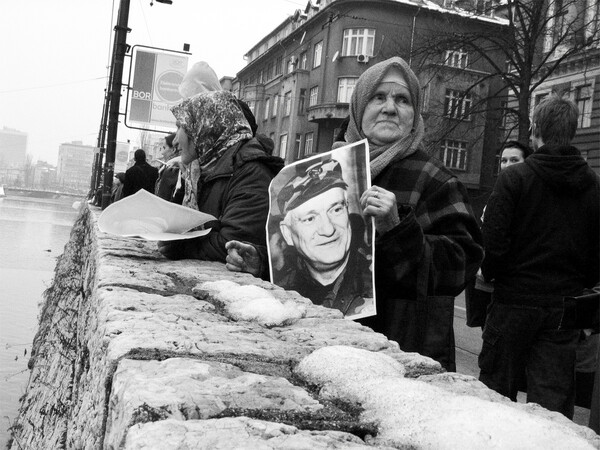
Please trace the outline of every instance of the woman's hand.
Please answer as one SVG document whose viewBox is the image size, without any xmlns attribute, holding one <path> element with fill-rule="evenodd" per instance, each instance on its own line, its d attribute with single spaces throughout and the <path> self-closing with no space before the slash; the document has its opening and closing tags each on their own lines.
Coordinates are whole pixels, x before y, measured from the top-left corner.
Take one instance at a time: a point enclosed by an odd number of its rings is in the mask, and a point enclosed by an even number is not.
<svg viewBox="0 0 600 450">
<path fill-rule="evenodd" d="M 228 252 L 226 259 L 226 268 L 231 271 L 238 272 L 248 272 L 258 278 L 260 274 L 261 262 L 260 256 L 257 250 L 253 245 L 233 240 L 228 242 L 224 245 Z"/>
<path fill-rule="evenodd" d="M 364 215 L 374 217 L 375 221 L 375 227 L 378 233 L 382 235 L 394 228 L 400 223 L 398 212 L 397 202 L 395 194 L 377 186 L 372 186 L 363 193 L 360 199 L 360 204 Z"/>
</svg>

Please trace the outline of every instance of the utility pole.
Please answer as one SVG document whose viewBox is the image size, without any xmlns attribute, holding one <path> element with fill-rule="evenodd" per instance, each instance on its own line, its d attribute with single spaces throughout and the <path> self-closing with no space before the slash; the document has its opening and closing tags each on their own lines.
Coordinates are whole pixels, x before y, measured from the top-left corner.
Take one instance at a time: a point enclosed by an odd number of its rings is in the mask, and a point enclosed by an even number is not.
<svg viewBox="0 0 600 450">
<path fill-rule="evenodd" d="M 121 0 L 119 8 L 118 19 L 115 29 L 111 75 L 108 95 L 109 101 L 108 126 L 106 152 L 103 173 L 102 210 L 110 205 L 111 192 L 114 173 L 114 165 L 116 149 L 120 102 L 124 61 L 127 48 L 126 38 L 129 31 L 128 23 L 130 0 Z"/>
</svg>

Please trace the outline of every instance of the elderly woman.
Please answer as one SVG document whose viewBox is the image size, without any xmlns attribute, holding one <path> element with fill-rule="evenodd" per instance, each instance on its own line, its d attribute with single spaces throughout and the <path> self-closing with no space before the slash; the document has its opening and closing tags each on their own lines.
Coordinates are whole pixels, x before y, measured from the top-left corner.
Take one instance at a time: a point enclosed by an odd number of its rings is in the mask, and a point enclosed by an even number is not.
<svg viewBox="0 0 600 450">
<path fill-rule="evenodd" d="M 253 137 L 248 123 L 230 92 L 218 91 L 201 93 L 185 100 L 171 109 L 176 119 L 177 130 L 173 144 L 181 150 L 181 162 L 188 167 L 195 160 L 197 169 L 186 175 L 186 193 L 184 204 L 214 216 L 218 219 L 207 236 L 195 239 L 159 243 L 159 250 L 170 259 L 188 258 L 224 262 L 227 254 L 225 242 L 235 239 L 261 246 L 266 246 L 265 228 L 269 205 L 268 187 L 271 180 L 285 164 L 281 158 L 268 155 L 260 141 Z"/>
<path fill-rule="evenodd" d="M 474 276 L 483 257 L 481 233 L 470 206 L 466 190 L 451 172 L 438 161 L 428 156 L 423 149 L 424 124 L 421 115 L 421 89 L 418 79 L 402 58 L 395 57 L 372 66 L 357 81 L 351 100 L 349 121 L 344 142 L 337 142 L 334 147 L 365 139 L 369 142 L 373 186 L 364 192 L 360 200 L 363 213 L 374 218 L 376 231 L 375 260 L 377 315 L 358 321 L 398 342 L 403 351 L 415 351 L 439 361 L 446 370 L 455 371 L 453 320 L 454 297 L 462 291 L 468 279 Z M 264 258 L 251 246 L 230 241 L 227 267 L 232 271 L 247 271 L 259 276 L 263 270 Z"/>
<path fill-rule="evenodd" d="M 377 315 L 360 321 L 398 342 L 402 350 L 419 352 L 440 362 L 449 371 L 455 371 L 453 320 L 454 297 L 462 291 L 467 280 L 475 274 L 483 257 L 481 233 L 470 206 L 466 190 L 452 173 L 438 161 L 428 156 L 423 149 L 424 124 L 421 115 L 421 86 L 416 76 L 403 59 L 395 57 L 371 66 L 357 81 L 351 100 L 349 124 L 345 136 L 347 142 L 353 142 L 366 138 L 369 143 L 373 186 L 364 192 L 360 200 L 364 215 L 374 217 L 376 232 L 375 258 Z"/>
</svg>

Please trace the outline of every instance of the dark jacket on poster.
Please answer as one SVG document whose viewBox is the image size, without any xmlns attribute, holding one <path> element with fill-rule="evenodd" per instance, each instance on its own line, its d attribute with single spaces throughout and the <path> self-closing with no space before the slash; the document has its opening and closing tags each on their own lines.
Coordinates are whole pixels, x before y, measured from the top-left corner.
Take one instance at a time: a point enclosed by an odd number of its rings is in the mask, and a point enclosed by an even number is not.
<svg viewBox="0 0 600 450">
<path fill-rule="evenodd" d="M 371 263 L 371 248 L 361 244 L 361 239 L 364 235 L 364 222 L 360 215 L 351 214 L 350 218 L 352 225 L 352 243 L 346 267 L 334 282 L 326 286 L 313 279 L 307 268 L 304 260 L 294 252 L 294 256 L 287 262 L 281 273 L 274 274 L 275 278 L 274 283 L 288 290 L 294 290 L 303 296 L 309 299 L 315 304 L 340 310 L 345 315 L 356 315 L 366 303 L 365 299 L 373 299 L 373 293 Z"/>
<path fill-rule="evenodd" d="M 123 198 L 133 194 L 142 189 L 144 189 L 151 193 L 154 193 L 156 183 L 158 176 L 158 169 L 152 166 L 145 161 L 138 161 L 125 172 L 125 180 L 123 188 Z"/>
<path fill-rule="evenodd" d="M 284 162 L 281 158 L 268 155 L 268 150 L 264 146 L 273 141 L 252 139 L 235 144 L 223 154 L 212 169 L 201 174 L 198 184 L 198 192 L 197 196 L 198 210 L 213 215 L 218 221 L 207 224 L 213 228 L 208 235 L 197 239 L 182 241 L 173 246 L 172 253 L 167 256 L 172 259 L 181 259 L 186 258 L 225 262 L 227 254 L 225 243 L 231 240 L 238 240 L 266 247 L 266 238 L 265 227 L 269 209 L 269 195 L 268 188 L 272 178 L 283 168 Z"/>
<path fill-rule="evenodd" d="M 392 163 L 373 179 L 373 184 L 392 192 L 396 195 L 401 223 L 383 236 L 376 236 L 375 261 L 377 316 L 363 319 L 360 322 L 396 341 L 404 351 L 421 353 L 438 361 L 449 371 L 455 371 L 453 323 L 454 297 L 464 289 L 466 281 L 475 275 L 483 257 L 481 231 L 471 209 L 466 190 L 456 177 L 437 160 L 431 158 L 421 149 L 401 160 Z"/>
<path fill-rule="evenodd" d="M 574 146 L 545 146 L 541 147 L 522 164 L 514 165 L 501 172 L 489 200 L 483 227 L 486 255 L 482 268 L 484 278 L 495 281 L 494 298 L 503 301 L 522 303 L 540 298 L 561 302 L 562 296 L 580 295 L 584 288 L 591 288 L 598 282 L 600 269 L 599 234 L 599 210 L 600 206 L 599 179 Z"/>
</svg>

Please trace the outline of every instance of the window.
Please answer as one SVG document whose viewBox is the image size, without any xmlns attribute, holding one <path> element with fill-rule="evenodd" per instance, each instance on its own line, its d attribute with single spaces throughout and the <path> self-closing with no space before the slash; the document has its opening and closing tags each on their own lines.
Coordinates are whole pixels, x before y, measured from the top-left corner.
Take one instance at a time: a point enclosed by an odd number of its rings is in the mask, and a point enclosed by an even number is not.
<svg viewBox="0 0 600 450">
<path fill-rule="evenodd" d="M 444 140 L 440 152 L 440 158 L 446 167 L 461 170 L 467 170 L 467 161 L 466 142 L 451 140 Z"/>
<path fill-rule="evenodd" d="M 314 135 L 311 131 L 310 133 L 306 133 L 305 137 L 304 150 L 304 155 L 307 155 L 313 152 L 313 137 Z"/>
<path fill-rule="evenodd" d="M 275 64 L 275 76 L 277 76 L 282 75 L 283 71 L 283 57 L 281 56 L 277 58 Z"/>
<path fill-rule="evenodd" d="M 300 89 L 300 93 L 298 101 L 298 110 L 297 114 L 299 115 L 303 115 L 305 111 L 305 105 L 306 89 Z"/>
<path fill-rule="evenodd" d="M 312 106 L 316 105 L 318 100 L 318 86 L 315 86 L 311 88 L 309 92 L 309 107 Z"/>
<path fill-rule="evenodd" d="M 256 101 L 254 100 L 250 100 L 246 102 L 249 108 L 253 115 L 254 114 L 255 114 L 256 105 Z"/>
<path fill-rule="evenodd" d="M 263 120 L 267 120 L 269 117 L 269 112 L 270 100 L 271 99 L 267 98 L 265 100 L 265 105 L 264 109 Z"/>
<path fill-rule="evenodd" d="M 354 56 L 362 54 L 369 56 L 373 56 L 374 52 L 374 45 L 375 29 L 358 28 L 360 29 L 345 29 L 343 35 L 342 56 Z"/>
<path fill-rule="evenodd" d="M 287 72 L 288 74 L 292 73 L 295 69 L 296 63 L 295 57 L 291 57 L 288 61 Z"/>
<path fill-rule="evenodd" d="M 258 79 L 258 83 L 261 84 L 264 82 L 264 70 L 262 70 L 259 72 Z"/>
<path fill-rule="evenodd" d="M 313 60 L 313 68 L 315 68 L 321 65 L 321 61 L 323 42 L 321 41 L 314 45 Z"/>
<path fill-rule="evenodd" d="M 466 68 L 468 64 L 468 53 L 461 48 L 457 50 L 447 50 L 446 53 L 444 64 L 451 67 L 460 68 Z"/>
<path fill-rule="evenodd" d="M 471 120 L 470 113 L 471 115 L 472 98 L 471 94 L 466 94 L 463 92 L 450 89 L 446 90 L 445 105 L 445 115 L 451 119 Z"/>
<path fill-rule="evenodd" d="M 307 54 L 306 52 L 302 52 L 299 57 L 299 65 L 300 69 L 302 69 L 306 70 L 307 68 Z"/>
<path fill-rule="evenodd" d="M 478 14 L 486 15 L 490 16 L 493 15 L 494 10 L 493 9 L 493 0 L 476 0 L 476 10 Z"/>
<path fill-rule="evenodd" d="M 273 62 L 269 62 L 267 65 L 266 72 L 266 81 L 268 81 L 274 78 L 274 67 Z"/>
<path fill-rule="evenodd" d="M 276 94 L 273 98 L 273 102 L 272 117 L 274 117 L 276 116 L 278 112 L 279 102 L 279 96 Z"/>
<path fill-rule="evenodd" d="M 294 154 L 296 155 L 296 159 L 302 159 L 301 142 L 301 134 L 296 134 L 295 144 L 294 149 Z"/>
<path fill-rule="evenodd" d="M 350 103 L 350 99 L 356 83 L 357 77 L 353 77 L 351 78 L 340 78 L 338 82 L 338 91 L 337 102 L 342 103 Z"/>
<path fill-rule="evenodd" d="M 291 113 L 291 91 L 284 93 L 284 116 L 286 117 L 290 115 Z"/>
<path fill-rule="evenodd" d="M 577 106 L 579 110 L 578 127 L 582 128 L 586 128 L 591 126 L 592 105 L 592 97 L 593 89 L 592 85 L 589 84 L 585 85 L 580 85 L 575 88 L 575 98 Z"/>
<path fill-rule="evenodd" d="M 280 136 L 279 147 L 279 156 L 283 159 L 285 159 L 287 147 L 287 141 L 288 135 L 284 134 Z"/>
</svg>

